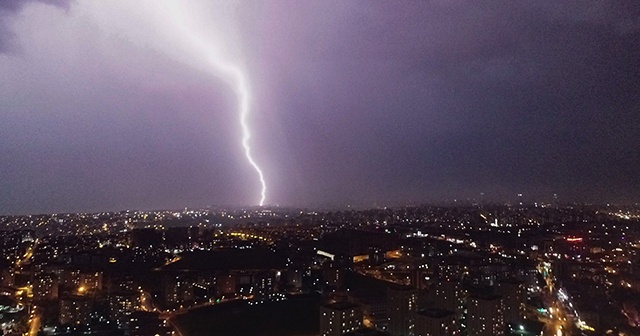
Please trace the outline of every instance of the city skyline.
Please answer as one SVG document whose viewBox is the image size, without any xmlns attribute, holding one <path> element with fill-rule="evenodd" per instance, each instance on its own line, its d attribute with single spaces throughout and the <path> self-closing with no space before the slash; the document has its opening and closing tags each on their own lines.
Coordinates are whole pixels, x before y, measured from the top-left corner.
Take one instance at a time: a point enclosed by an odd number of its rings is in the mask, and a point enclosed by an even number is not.
<svg viewBox="0 0 640 336">
<path fill-rule="evenodd" d="M 247 121 L 252 131 L 251 145 L 255 159 L 263 169 L 268 186 L 265 204 L 313 208 L 351 204 L 359 206 L 418 204 L 458 199 L 516 200 L 519 193 L 527 200 L 551 200 L 555 193 L 562 202 L 637 202 L 640 177 L 640 95 L 640 5 L 635 1 L 554 2 L 409 2 L 402 4 L 357 1 L 304 3 L 276 0 L 230 4 L 225 2 L 189 1 L 183 11 L 205 38 L 240 65 L 247 77 L 252 98 Z M 37 0 L 0 1 L 0 215 L 189 208 L 213 205 L 247 206 L 257 204 L 260 182 L 244 156 L 237 113 L 238 97 L 226 79 L 202 67 L 201 56 L 189 53 L 183 38 L 168 26 L 159 31 L 152 7 L 124 13 L 126 1 L 114 1 L 111 9 L 92 1 Z"/>
<path fill-rule="evenodd" d="M 133 336 L 292 335 L 329 336 L 376 335 L 388 336 L 463 335 L 523 335 L 556 336 L 637 335 L 640 322 L 638 315 L 640 211 L 609 206 L 518 206 L 516 205 L 431 206 L 324 212 L 258 208 L 242 210 L 197 210 L 20 216 L 0 216 L 0 246 L 4 257 L 0 265 L 0 280 L 3 320 L 2 331 L 5 335 L 60 336 L 86 335 Z"/>
</svg>

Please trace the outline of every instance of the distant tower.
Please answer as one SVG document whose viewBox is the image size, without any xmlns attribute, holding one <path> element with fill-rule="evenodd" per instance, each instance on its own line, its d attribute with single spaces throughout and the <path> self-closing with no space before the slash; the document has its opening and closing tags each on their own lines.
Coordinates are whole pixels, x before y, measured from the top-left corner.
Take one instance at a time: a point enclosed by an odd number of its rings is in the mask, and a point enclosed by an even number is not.
<svg viewBox="0 0 640 336">
<path fill-rule="evenodd" d="M 389 287 L 387 291 L 387 309 L 389 322 L 388 325 L 388 330 L 391 336 L 414 336 L 414 316 L 417 309 L 417 291 L 415 288 L 408 286 L 395 285 Z"/>
</svg>

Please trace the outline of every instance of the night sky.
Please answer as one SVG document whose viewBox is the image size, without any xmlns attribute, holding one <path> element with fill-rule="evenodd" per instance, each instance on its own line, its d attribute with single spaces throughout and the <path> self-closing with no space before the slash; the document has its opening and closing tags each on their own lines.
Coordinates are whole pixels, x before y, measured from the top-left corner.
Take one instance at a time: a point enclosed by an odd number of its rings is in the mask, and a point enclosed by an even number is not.
<svg viewBox="0 0 640 336">
<path fill-rule="evenodd" d="M 202 52 L 187 42 L 195 35 L 245 71 L 251 91 L 251 143 L 254 156 L 266 175 L 268 204 L 315 207 L 351 204 L 362 206 L 397 205 L 481 197 L 495 201 L 514 201 L 519 192 L 528 200 L 550 200 L 555 192 L 561 201 L 612 202 L 638 202 L 640 186 L 640 1 L 446 1 L 284 1 L 276 0 L 220 1 L 180 1 L 180 19 L 172 20 L 157 14 L 166 1 L 95 0 L 59 1 L 0 0 L 0 214 L 10 214 L 195 207 L 211 205 L 254 206 L 259 199 L 259 180 L 242 152 L 236 93 L 228 81 L 209 69 Z"/>
</svg>

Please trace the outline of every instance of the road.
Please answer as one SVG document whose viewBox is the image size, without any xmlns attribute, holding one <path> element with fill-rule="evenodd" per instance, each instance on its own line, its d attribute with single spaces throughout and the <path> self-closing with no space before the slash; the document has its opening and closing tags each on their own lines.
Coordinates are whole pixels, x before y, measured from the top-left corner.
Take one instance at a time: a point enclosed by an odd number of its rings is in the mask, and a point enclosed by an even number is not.
<svg viewBox="0 0 640 336">
<path fill-rule="evenodd" d="M 547 285 L 546 290 L 543 294 L 543 301 L 547 307 L 548 312 L 548 316 L 540 319 L 545 323 L 545 327 L 543 331 L 543 336 L 567 336 L 576 335 L 575 328 L 577 321 L 573 312 L 571 300 L 567 293 L 561 288 L 557 287 L 557 282 L 553 274 L 550 263 L 542 263 L 538 267 L 539 271 L 545 275 L 545 281 Z"/>
<path fill-rule="evenodd" d="M 150 294 L 148 292 L 142 291 L 140 293 L 140 302 L 142 310 L 151 312 L 152 311 L 158 311 L 158 310 L 153 304 L 152 298 Z"/>
<path fill-rule="evenodd" d="M 40 330 L 41 322 L 41 313 L 40 309 L 34 306 L 34 308 L 29 310 L 29 319 L 26 326 L 28 330 L 24 335 L 29 336 L 36 336 Z M 36 239 L 27 249 L 22 258 L 17 260 L 15 265 L 17 270 L 22 271 L 23 267 L 31 263 L 31 259 L 33 256 L 38 244 L 38 239 Z M 31 307 L 31 303 L 33 295 L 32 292 L 32 285 L 19 288 L 16 294 L 16 299 L 27 307 Z"/>
<path fill-rule="evenodd" d="M 36 239 L 27 249 L 23 257 L 16 262 L 16 266 L 17 268 L 21 268 L 23 264 L 25 264 L 29 263 L 33 255 L 38 243 L 38 239 Z"/>
<path fill-rule="evenodd" d="M 572 328 L 573 330 L 573 320 L 560 305 L 554 304 L 553 306 L 549 307 L 550 317 L 543 319 L 545 326 L 544 330 L 543 335 L 547 336 L 568 335 L 573 335 Z"/>
<path fill-rule="evenodd" d="M 30 319 L 28 336 L 36 336 L 38 333 L 40 329 L 41 321 L 41 314 L 39 310 L 38 309 L 34 309 L 32 317 Z"/>
<path fill-rule="evenodd" d="M 173 330 L 177 332 L 179 336 L 184 336 L 184 335 L 176 325 L 171 319 L 170 317 L 167 321 L 169 324 L 173 329 Z"/>
</svg>

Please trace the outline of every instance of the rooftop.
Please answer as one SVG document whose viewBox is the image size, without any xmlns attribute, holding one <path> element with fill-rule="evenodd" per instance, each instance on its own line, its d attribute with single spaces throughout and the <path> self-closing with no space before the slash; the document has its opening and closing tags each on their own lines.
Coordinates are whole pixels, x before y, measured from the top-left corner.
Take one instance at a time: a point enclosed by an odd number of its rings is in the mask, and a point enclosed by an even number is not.
<svg viewBox="0 0 640 336">
<path fill-rule="evenodd" d="M 481 300 L 490 301 L 497 300 L 502 298 L 502 296 L 493 294 L 478 294 L 472 296 L 472 299 L 477 299 Z"/>
<path fill-rule="evenodd" d="M 325 307 L 334 310 L 345 310 L 354 308 L 360 306 L 354 303 L 343 301 L 338 301 L 340 302 L 336 302 L 323 305 L 323 307 Z"/>
<path fill-rule="evenodd" d="M 454 312 L 447 310 L 435 308 L 428 308 L 418 312 L 419 315 L 436 318 L 441 318 L 449 316 L 455 314 Z"/>
<path fill-rule="evenodd" d="M 367 328 L 363 328 L 344 334 L 344 336 L 389 336 L 390 334 L 386 332 L 380 330 Z"/>
</svg>

